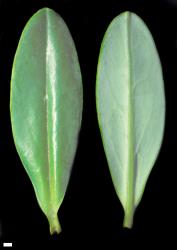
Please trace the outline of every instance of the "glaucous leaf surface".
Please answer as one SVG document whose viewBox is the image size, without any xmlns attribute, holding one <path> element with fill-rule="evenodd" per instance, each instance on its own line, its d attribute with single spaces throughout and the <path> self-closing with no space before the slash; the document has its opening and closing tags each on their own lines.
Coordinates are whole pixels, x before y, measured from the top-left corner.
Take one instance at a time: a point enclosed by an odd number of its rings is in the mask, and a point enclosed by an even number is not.
<svg viewBox="0 0 177 250">
<path fill-rule="evenodd" d="M 27 24 L 21 36 L 14 60 L 11 82 L 11 98 L 10 102 L 11 120 L 14 140 L 18 153 L 34 187 L 38 202 L 42 210 L 47 217 L 50 225 L 50 230 L 51 234 L 55 232 L 59 233 L 61 229 L 58 221 L 57 214 L 59 208 L 63 200 L 69 179 L 78 141 L 78 134 L 80 129 L 83 103 L 83 93 L 80 69 L 76 50 L 70 33 L 66 25 L 60 16 L 52 10 L 45 8 L 34 14 Z"/>
<path fill-rule="evenodd" d="M 131 227 L 133 222 L 133 215 L 136 208 L 139 203 L 144 190 L 147 179 L 156 159 L 162 142 L 165 116 L 165 102 L 163 80 L 161 66 L 155 45 L 152 37 L 148 29 L 141 19 L 135 13 L 125 12 L 114 19 L 109 26 L 103 40 L 100 53 L 97 72 L 96 93 L 97 110 L 100 129 L 110 171 L 115 189 L 125 211 L 124 224 L 125 227 Z"/>
</svg>

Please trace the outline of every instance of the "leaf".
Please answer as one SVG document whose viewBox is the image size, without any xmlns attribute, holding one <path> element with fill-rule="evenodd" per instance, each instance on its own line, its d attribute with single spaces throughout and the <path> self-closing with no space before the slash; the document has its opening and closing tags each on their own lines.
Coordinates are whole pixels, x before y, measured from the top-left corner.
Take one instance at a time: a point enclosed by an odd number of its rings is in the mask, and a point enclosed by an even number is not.
<svg viewBox="0 0 177 250">
<path fill-rule="evenodd" d="M 78 141 L 78 134 L 80 129 L 83 103 L 83 93 L 80 69 L 77 55 L 73 40 L 67 27 L 61 17 L 52 10 L 45 8 L 34 14 L 27 24 L 22 34 L 16 53 L 13 66 L 11 82 L 11 95 L 10 106 L 13 135 L 17 151 L 34 187 L 35 193 L 39 204 L 42 210 L 47 217 L 50 225 L 50 231 L 52 235 L 55 232 L 59 233 L 61 229 L 58 221 L 57 214 L 59 208 L 64 198 L 69 179 Z"/>
<path fill-rule="evenodd" d="M 102 43 L 99 59 L 97 72 L 96 91 L 96 98 L 98 119 L 104 147 L 114 187 L 124 209 L 125 214 L 124 221 L 124 227 L 132 227 L 134 212 L 140 201 L 149 175 L 156 159 L 162 142 L 164 128 L 165 112 L 165 105 L 164 90 L 161 66 L 153 39 L 148 29 L 141 19 L 135 13 L 125 12 L 120 15 L 113 20 L 107 30 Z"/>
</svg>

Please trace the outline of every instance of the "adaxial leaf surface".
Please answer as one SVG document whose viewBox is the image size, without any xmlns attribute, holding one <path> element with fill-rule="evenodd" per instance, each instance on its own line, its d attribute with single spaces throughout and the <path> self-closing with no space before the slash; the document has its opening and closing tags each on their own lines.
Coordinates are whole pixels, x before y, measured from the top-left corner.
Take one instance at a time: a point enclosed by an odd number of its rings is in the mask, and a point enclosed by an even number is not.
<svg viewBox="0 0 177 250">
<path fill-rule="evenodd" d="M 62 18 L 51 9 L 45 8 L 34 14 L 27 24 L 21 36 L 14 60 L 11 82 L 11 98 L 10 102 L 11 120 L 14 140 L 18 153 L 34 187 L 37 199 L 39 204 L 49 221 L 51 234 L 60 231 L 60 227 L 57 216 L 58 210 L 63 200 L 69 179 L 78 141 L 78 134 L 80 129 L 83 103 L 83 93 L 80 69 L 77 55 L 73 40 L 67 27 Z"/>
</svg>

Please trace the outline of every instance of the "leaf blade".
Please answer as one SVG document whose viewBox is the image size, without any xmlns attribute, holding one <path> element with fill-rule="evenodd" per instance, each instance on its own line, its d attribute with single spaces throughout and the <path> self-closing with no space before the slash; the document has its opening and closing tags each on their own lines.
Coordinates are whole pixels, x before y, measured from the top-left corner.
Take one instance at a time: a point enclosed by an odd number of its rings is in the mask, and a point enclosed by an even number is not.
<svg viewBox="0 0 177 250">
<path fill-rule="evenodd" d="M 19 43 L 14 60 L 11 83 L 11 101 L 10 105 L 12 129 L 16 147 L 23 164 L 33 184 L 39 205 L 47 217 L 50 223 L 51 233 L 61 230 L 57 224 L 57 212 L 62 202 L 68 183 L 72 165 L 77 146 L 78 136 L 81 124 L 82 108 L 83 103 L 82 82 L 78 58 L 74 43 L 66 25 L 60 16 L 50 9 L 44 8 L 35 13 L 25 27 Z"/>
<path fill-rule="evenodd" d="M 146 26 L 139 17 L 133 13 L 125 12 L 120 15 L 113 20 L 107 30 L 102 43 L 98 64 L 96 86 L 96 97 L 98 120 L 102 137 L 104 148 L 106 154 L 111 175 L 116 192 L 121 202 L 125 212 L 124 226 L 131 227 L 135 210 L 140 201 L 144 188 L 146 182 L 159 151 L 163 136 L 165 113 L 165 101 L 161 66 L 152 36 Z M 153 139 L 147 139 L 153 137 Z"/>
</svg>

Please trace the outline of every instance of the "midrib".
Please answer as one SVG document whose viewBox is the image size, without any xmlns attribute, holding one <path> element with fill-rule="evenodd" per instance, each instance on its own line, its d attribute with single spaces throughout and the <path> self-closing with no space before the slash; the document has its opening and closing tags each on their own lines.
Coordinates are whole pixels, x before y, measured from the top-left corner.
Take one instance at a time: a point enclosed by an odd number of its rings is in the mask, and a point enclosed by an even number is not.
<svg viewBox="0 0 177 250">
<path fill-rule="evenodd" d="M 129 226 L 131 227 L 134 210 L 134 159 L 134 144 L 133 127 L 134 129 L 133 122 L 133 109 L 132 90 L 133 90 L 132 85 L 132 67 L 131 62 L 132 64 L 131 51 L 131 40 L 130 42 L 131 37 L 130 33 L 131 25 L 131 14 L 127 13 L 126 31 L 127 43 L 127 48 L 128 68 L 128 155 L 127 170 L 126 174 L 127 174 L 125 182 L 126 182 L 126 192 L 125 217 L 129 218 Z"/>
<path fill-rule="evenodd" d="M 49 118 L 49 107 L 48 84 L 48 80 L 50 80 L 48 76 L 50 72 L 48 69 L 50 61 L 50 56 L 49 35 L 49 25 L 50 27 L 49 20 L 49 15 L 47 10 L 46 13 L 46 60 L 45 69 L 46 77 L 46 81 L 45 86 L 46 84 L 45 91 L 45 96 L 46 102 L 45 100 L 46 106 L 45 108 L 46 112 L 46 124 L 47 142 L 47 156 L 48 178 L 49 196 L 50 201 L 49 202 L 50 206 L 49 207 L 50 210 L 53 207 L 54 203 L 55 196 L 54 192 L 55 182 L 54 184 L 54 179 L 52 175 L 53 172 L 51 168 L 53 168 L 52 163 L 51 165 L 51 160 L 50 143 Z"/>
</svg>

